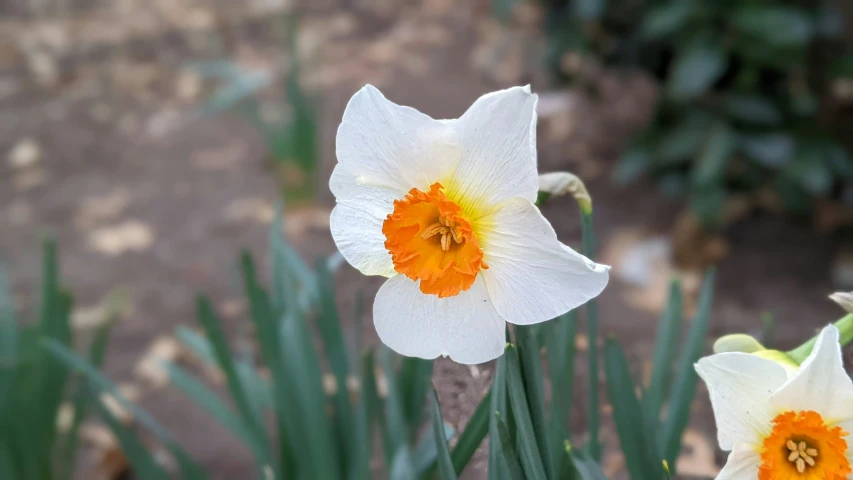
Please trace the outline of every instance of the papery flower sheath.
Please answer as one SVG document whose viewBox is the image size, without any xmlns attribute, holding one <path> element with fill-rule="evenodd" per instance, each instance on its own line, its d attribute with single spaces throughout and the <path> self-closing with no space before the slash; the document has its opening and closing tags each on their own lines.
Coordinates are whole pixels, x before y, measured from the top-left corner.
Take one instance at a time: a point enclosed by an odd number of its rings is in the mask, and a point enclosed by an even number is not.
<svg viewBox="0 0 853 480">
<path fill-rule="evenodd" d="M 443 354 L 460 363 L 481 363 L 502 355 L 505 345 L 505 321 L 520 325 L 533 324 L 554 318 L 598 295 L 608 282 L 608 267 L 594 263 L 558 241 L 554 230 L 535 205 L 538 188 L 536 156 L 536 97 L 528 87 L 517 87 L 481 96 L 458 120 L 436 120 L 412 108 L 395 105 L 369 84 L 354 95 L 345 110 L 336 141 L 338 163 L 329 182 L 337 203 L 331 215 L 331 233 L 345 260 L 364 274 L 388 277 L 375 298 L 373 313 L 377 333 L 385 344 L 404 355 L 431 359 Z"/>
<path fill-rule="evenodd" d="M 722 353 L 701 359 L 695 368 L 707 384 L 716 420 L 720 447 L 731 452 L 717 480 L 844 480 L 853 478 L 853 436 L 853 383 L 844 370 L 837 327 L 828 326 L 821 332 L 811 354 L 797 370 L 787 369 L 777 362 L 748 353 Z"/>
</svg>

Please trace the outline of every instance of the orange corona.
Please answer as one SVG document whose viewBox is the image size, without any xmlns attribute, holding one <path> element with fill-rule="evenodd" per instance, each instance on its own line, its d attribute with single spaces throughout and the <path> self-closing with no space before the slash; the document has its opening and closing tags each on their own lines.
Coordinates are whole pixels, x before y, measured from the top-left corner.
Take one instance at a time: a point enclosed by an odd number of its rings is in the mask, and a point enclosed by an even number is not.
<svg viewBox="0 0 853 480">
<path fill-rule="evenodd" d="M 460 206 L 445 195 L 443 185 L 434 182 L 427 193 L 413 187 L 403 199 L 394 201 L 394 210 L 384 221 L 382 231 L 386 238 L 385 247 L 391 254 L 395 270 L 414 280 L 420 280 L 420 290 L 426 294 L 434 294 L 441 298 L 454 296 L 470 288 L 474 282 L 479 271 L 488 267 L 483 260 L 483 252 L 478 238 L 471 223 Z"/>
<path fill-rule="evenodd" d="M 761 451 L 761 465 L 759 471 L 759 480 L 846 480 L 852 472 L 850 463 L 846 456 L 847 444 L 844 438 L 847 434 L 839 427 L 831 427 L 827 425 L 821 415 L 813 411 L 789 411 L 780 414 L 774 418 L 772 433 L 764 440 Z"/>
</svg>

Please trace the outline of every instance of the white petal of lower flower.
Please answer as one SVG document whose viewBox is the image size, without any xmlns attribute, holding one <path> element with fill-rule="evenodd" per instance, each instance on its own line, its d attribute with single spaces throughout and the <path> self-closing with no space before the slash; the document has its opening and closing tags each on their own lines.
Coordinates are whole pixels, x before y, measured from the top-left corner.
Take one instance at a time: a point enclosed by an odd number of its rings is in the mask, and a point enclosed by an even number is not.
<svg viewBox="0 0 853 480">
<path fill-rule="evenodd" d="M 830 420 L 841 420 L 853 418 L 853 383 L 844 370 L 838 330 L 833 326 L 826 326 L 819 335 L 812 352 L 799 369 L 772 397 L 773 404 L 781 409 L 802 410 L 813 410 Z"/>
<path fill-rule="evenodd" d="M 534 204 L 525 199 L 515 198 L 502 204 L 500 210 L 481 225 L 484 259 L 489 267 L 483 273 L 489 293 L 499 314 L 508 322 L 521 325 L 533 324 L 549 320 L 582 304 L 599 294 L 608 283 L 609 267 L 597 264 L 560 243 L 553 229 Z"/>
<path fill-rule="evenodd" d="M 398 275 L 385 282 L 377 294 L 374 305 L 374 321 L 378 335 L 385 344 L 402 355 L 431 359 L 444 354 L 457 362 L 467 364 L 483 363 L 498 357 L 503 353 L 506 344 L 505 324 L 492 305 L 481 278 L 477 279 L 471 288 L 455 296 L 441 299 L 433 295 L 425 295 L 419 290 L 418 283 L 402 275 Z"/>
<path fill-rule="evenodd" d="M 394 276 L 395 272 L 391 256 L 384 245 L 385 239 L 382 229 L 383 221 L 393 209 L 393 202 L 398 194 L 393 191 L 375 187 L 353 186 L 347 183 L 345 176 L 336 168 L 332 184 L 347 192 L 346 196 L 339 200 L 331 215 L 330 222 L 331 233 L 336 245 L 346 260 L 355 268 L 367 275 Z"/>
<path fill-rule="evenodd" d="M 357 184 L 385 187 L 405 192 L 412 188 L 427 189 L 432 182 L 447 181 L 458 166 L 462 155 L 462 149 L 457 133 L 449 126 L 409 107 L 400 106 L 388 100 L 374 87 L 367 85 L 354 95 L 347 106 L 337 133 L 336 141 L 337 159 L 355 179 Z"/>
<path fill-rule="evenodd" d="M 533 202 L 537 199 L 538 185 L 536 146 L 536 105 L 538 97 L 530 92 L 530 87 L 516 87 L 483 95 L 459 119 L 443 121 L 458 132 L 465 153 L 455 174 L 453 183 L 447 186 L 452 197 L 464 196 L 474 203 L 482 205 L 494 205 L 512 197 L 522 197 Z"/>
<path fill-rule="evenodd" d="M 761 463 L 759 451 L 749 444 L 741 443 L 737 443 L 728 457 L 725 465 L 715 480 L 756 480 L 758 477 L 759 467 Z"/>
<path fill-rule="evenodd" d="M 772 421 L 777 412 L 770 403 L 770 397 L 788 379 L 785 370 L 775 362 L 744 353 L 721 353 L 700 359 L 696 365 L 697 372 L 707 385 L 718 428 L 718 441 L 722 450 L 731 450 L 737 441 L 760 442 L 760 438 L 770 433 L 772 429 Z"/>
</svg>

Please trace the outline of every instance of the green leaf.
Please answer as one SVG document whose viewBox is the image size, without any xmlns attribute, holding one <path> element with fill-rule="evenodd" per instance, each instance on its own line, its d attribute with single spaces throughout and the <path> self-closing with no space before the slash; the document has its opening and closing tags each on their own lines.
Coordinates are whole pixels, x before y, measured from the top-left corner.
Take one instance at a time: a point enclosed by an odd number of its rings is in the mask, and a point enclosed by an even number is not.
<svg viewBox="0 0 853 480">
<path fill-rule="evenodd" d="M 508 427 L 500 414 L 496 411 L 493 416 L 495 417 L 496 424 L 499 435 L 500 447 L 499 451 L 502 458 L 502 465 L 506 465 L 506 472 L 511 479 L 520 479 L 525 478 L 521 465 L 519 461 L 519 456 L 516 450 Z"/>
<path fill-rule="evenodd" d="M 512 411 L 517 428 L 517 445 L 520 451 L 521 463 L 526 477 L 532 480 L 543 480 L 547 478 L 530 414 L 530 410 L 521 371 L 521 365 L 517 347 L 510 345 L 504 354 L 507 359 L 507 388 Z"/>
<path fill-rule="evenodd" d="M 693 2 L 689 0 L 672 0 L 665 4 L 651 8 L 642 16 L 641 33 L 645 38 L 652 39 L 658 39 L 668 36 L 685 27 L 688 23 L 694 7 Z"/>
<path fill-rule="evenodd" d="M 411 357 L 404 357 L 397 375 L 398 387 L 401 394 L 403 413 L 409 425 L 419 425 L 424 418 L 424 407 L 431 381 L 434 361 Z M 414 428 L 409 431 L 410 435 L 417 434 Z"/>
<path fill-rule="evenodd" d="M 348 456 L 355 450 L 355 443 L 352 407 L 350 403 L 347 385 L 347 378 L 350 371 L 347 348 L 345 342 L 335 298 L 334 280 L 324 259 L 316 262 L 317 282 L 320 299 L 320 314 L 318 318 L 318 324 L 326 355 L 336 380 L 337 388 L 333 401 L 336 436 L 342 457 L 342 462 L 345 467 L 356 460 Z"/>
<path fill-rule="evenodd" d="M 640 402 L 637 397 L 634 384 L 631 379 L 627 361 L 621 348 L 614 340 L 608 339 L 605 348 L 605 367 L 608 393 L 613 410 L 614 419 L 621 446 L 631 478 L 635 480 L 662 478 L 663 473 L 654 441 L 654 432 L 657 422 L 653 423 L 644 417 Z"/>
<path fill-rule="evenodd" d="M 544 376 L 541 361 L 541 350 L 536 337 L 536 326 L 516 326 L 515 331 L 519 358 L 521 362 L 522 375 L 533 428 L 539 452 L 542 456 L 542 461 L 549 473 L 549 477 L 553 477 L 552 465 L 550 461 L 550 453 L 548 447 L 544 403 Z"/>
<path fill-rule="evenodd" d="M 18 357 L 18 331 L 17 322 L 10 284 L 4 267 L 0 264 L 0 418 L 3 418 L 11 400 L 17 369 Z"/>
<path fill-rule="evenodd" d="M 697 375 L 694 369 L 694 363 L 701 357 L 707 335 L 710 312 L 712 303 L 715 273 L 713 269 L 709 269 L 705 275 L 701 289 L 695 316 L 690 327 L 677 368 L 675 383 L 669 398 L 667 417 L 663 424 L 661 434 L 659 438 L 661 454 L 671 467 L 675 469 L 675 461 L 681 448 L 681 439 L 689 419 L 690 405 L 695 395 L 697 380 Z"/>
<path fill-rule="evenodd" d="M 578 17 L 586 21 L 597 20 L 604 14 L 607 4 L 606 0 L 576 0 L 571 3 L 571 5 L 574 14 Z"/>
<path fill-rule="evenodd" d="M 245 251 L 241 257 L 241 263 L 244 281 L 244 286 L 249 302 L 251 317 L 256 326 L 261 355 L 272 375 L 272 393 L 278 433 L 280 474 L 282 478 L 290 478 L 296 475 L 296 459 L 310 459 L 307 443 L 300 438 L 302 434 L 302 417 L 293 407 L 296 403 L 293 386 L 285 370 L 279 340 L 281 334 L 279 324 L 273 313 L 266 293 L 258 286 L 252 257 Z"/>
<path fill-rule="evenodd" d="M 391 352 L 384 344 L 379 351 L 379 358 L 386 380 L 388 392 L 385 402 L 385 420 L 390 439 L 392 445 L 396 446 L 408 444 L 409 434 L 409 426 L 406 421 L 403 404 L 402 393 L 397 382 L 397 378 L 391 363 Z"/>
<path fill-rule="evenodd" d="M 694 185 L 709 185 L 719 183 L 723 178 L 734 150 L 736 137 L 729 126 L 723 122 L 717 122 L 713 126 L 707 136 L 704 147 L 693 173 L 692 181 Z"/>
<path fill-rule="evenodd" d="M 688 45 L 684 50 L 680 51 L 672 65 L 669 75 L 667 90 L 668 96 L 674 100 L 681 101 L 692 99 L 705 93 L 725 72 L 728 62 L 727 56 L 721 46 L 701 37 Z"/>
<path fill-rule="evenodd" d="M 369 480 L 371 476 L 370 461 L 372 451 L 371 446 L 373 442 L 372 428 L 374 419 L 379 412 L 380 404 L 376 388 L 373 353 L 371 349 L 363 356 L 359 370 L 361 388 L 360 397 L 355 409 L 355 422 L 354 426 L 356 439 L 354 454 L 354 462 L 350 463 L 349 480 Z"/>
<path fill-rule="evenodd" d="M 589 441 L 588 445 L 590 456 L 596 461 L 600 461 L 601 455 L 601 446 L 599 440 L 599 407 L 599 378 L 598 327 L 598 319 L 597 298 L 592 298 L 587 303 L 585 307 L 587 315 L 587 328 L 589 343 L 588 357 L 589 369 L 589 399 L 587 415 L 588 419 Z M 582 242 L 585 256 L 592 261 L 595 257 L 595 237 L 592 211 L 585 211 L 581 209 L 581 218 Z"/>
<path fill-rule="evenodd" d="M 444 424 L 437 396 L 433 388 L 429 395 L 432 420 L 433 434 L 436 443 L 437 453 L 437 458 L 439 477 L 444 480 L 455 480 L 457 477 L 447 443 L 444 437 Z"/>
<path fill-rule="evenodd" d="M 411 451 L 407 443 L 397 447 L 392 458 L 389 477 L 392 480 L 407 480 L 415 478 L 416 473 Z"/>
<path fill-rule="evenodd" d="M 820 145 L 815 143 L 808 143 L 799 147 L 795 155 L 794 161 L 785 168 L 784 173 L 787 177 L 796 182 L 806 191 L 815 196 L 824 196 L 828 194 L 833 184 L 833 177 L 829 165 L 824 160 L 823 152 Z"/>
<path fill-rule="evenodd" d="M 327 401 L 322 384 L 322 374 L 317 353 L 313 346 L 312 338 L 305 322 L 300 318 L 286 316 L 283 320 L 279 338 L 279 342 L 283 358 L 283 364 L 292 383 L 293 392 L 297 403 L 286 408 L 294 409 L 301 418 L 304 426 L 300 438 L 292 438 L 296 442 L 303 442 L 308 446 L 309 460 L 315 478 L 339 478 L 340 465 L 337 446 L 334 442 L 330 420 L 326 414 Z"/>
<path fill-rule="evenodd" d="M 503 355 L 496 360 L 493 380 L 491 389 L 490 410 L 491 414 L 489 421 L 489 464 L 488 468 L 489 480 L 509 480 L 522 477 L 510 477 L 504 454 L 501 449 L 501 441 L 499 441 L 498 418 L 502 415 L 508 415 L 506 387 L 506 355 Z"/>
<path fill-rule="evenodd" d="M 551 382 L 550 418 L 548 424 L 548 436 L 551 462 L 556 473 L 563 457 L 563 441 L 569 437 L 569 417 L 571 409 L 573 394 L 574 370 L 576 348 L 575 341 L 577 326 L 577 310 L 573 310 L 551 322 L 553 330 L 547 340 L 547 348 L 549 371 Z"/>
<path fill-rule="evenodd" d="M 761 95 L 755 94 L 743 94 L 729 93 L 723 99 L 723 107 L 726 113 L 734 119 L 752 124 L 764 126 L 777 126 L 781 124 L 784 118 L 782 113 L 771 100 Z"/>
<path fill-rule="evenodd" d="M 455 473 L 461 475 L 467 465 L 489 431 L 489 426 L 491 406 L 491 389 L 481 400 L 472 416 L 469 420 L 464 430 L 461 432 L 455 447 L 451 454 L 452 461 Z"/>
<path fill-rule="evenodd" d="M 748 135 L 740 134 L 739 139 L 740 148 L 749 158 L 766 167 L 776 169 L 786 165 L 793 157 L 795 147 L 795 143 L 792 137 L 785 133 L 770 133 L 766 134 L 756 134 Z"/>
<path fill-rule="evenodd" d="M 198 319 L 205 329 L 208 338 L 213 347 L 213 351 L 218 365 L 225 374 L 228 388 L 247 431 L 251 433 L 253 441 L 249 444 L 256 456 L 258 463 L 257 467 L 261 472 L 266 466 L 275 467 L 269 455 L 269 448 L 267 436 L 262 424 L 256 416 L 236 369 L 235 364 L 224 333 L 209 301 L 203 297 L 198 297 L 197 302 Z"/>
<path fill-rule="evenodd" d="M 78 377 L 76 384 L 73 409 L 72 423 L 63 441 L 60 463 L 60 470 L 63 474 L 62 478 L 71 479 L 76 470 L 76 459 L 78 452 L 78 434 L 86 413 L 89 394 L 85 385 Z M 89 361 L 94 368 L 101 368 L 105 359 L 111 328 L 118 318 L 118 312 L 114 311 L 109 313 L 105 322 L 97 329 L 89 347 Z"/>
<path fill-rule="evenodd" d="M 435 476 L 436 463 L 438 454 L 437 450 L 436 441 L 433 429 L 429 427 L 418 442 L 413 453 L 413 461 L 417 475 L 421 478 L 431 478 Z M 445 443 L 450 441 L 456 431 L 453 427 L 444 422 L 443 426 Z"/>
<path fill-rule="evenodd" d="M 747 35 L 770 45 L 778 47 L 801 46 L 806 45 L 812 38 L 815 32 L 813 21 L 808 14 L 797 9 L 779 5 L 745 5 L 740 7 L 734 12 L 731 20 L 734 28 Z"/>
<path fill-rule="evenodd" d="M 186 394 L 194 403 L 208 412 L 211 416 L 243 442 L 252 450 L 257 458 L 263 458 L 267 453 L 257 451 L 260 448 L 249 426 L 230 409 L 217 395 L 201 382 L 182 368 L 172 363 L 165 363 L 164 366 L 172 383 Z"/>
<path fill-rule="evenodd" d="M 685 116 L 684 121 L 673 128 L 661 134 L 660 143 L 656 151 L 656 156 L 662 161 L 669 163 L 676 163 L 689 160 L 695 157 L 698 150 L 702 147 L 712 120 L 711 116 L 701 110 L 692 110 Z"/>
<path fill-rule="evenodd" d="M 55 339 L 45 339 L 41 341 L 42 347 L 48 351 L 67 368 L 81 372 L 90 383 L 94 390 L 109 393 L 118 403 L 132 414 L 133 418 L 148 429 L 161 442 L 168 448 L 177 461 L 184 479 L 206 478 L 198 465 L 194 463 L 189 455 L 175 440 L 173 436 L 154 419 L 151 415 L 134 403 L 127 400 L 118 390 L 115 384 L 85 360 Z"/>
<path fill-rule="evenodd" d="M 598 464 L 581 450 L 573 447 L 567 441 L 566 452 L 570 457 L 579 477 L 583 480 L 606 480 L 606 477 Z"/>
<path fill-rule="evenodd" d="M 656 335 L 652 366 L 652 372 L 648 389 L 643 396 L 643 405 L 646 418 L 650 419 L 656 426 L 659 420 L 664 399 L 668 385 L 673 373 L 673 363 L 676 351 L 676 346 L 681 339 L 682 323 L 682 312 L 683 306 L 681 285 L 676 279 L 670 282 L 670 290 L 668 303 L 659 323 Z"/>
<path fill-rule="evenodd" d="M 637 180 L 648 168 L 652 162 L 652 157 L 650 151 L 647 147 L 640 145 L 634 145 L 620 158 L 613 175 L 614 181 L 618 184 L 626 184 Z"/>
<path fill-rule="evenodd" d="M 135 434 L 113 417 L 109 411 L 96 394 L 90 394 L 90 400 L 97 413 L 115 436 L 118 441 L 122 451 L 130 464 L 137 478 L 154 480 L 158 479 L 169 480 L 169 476 L 155 461 Z"/>
</svg>

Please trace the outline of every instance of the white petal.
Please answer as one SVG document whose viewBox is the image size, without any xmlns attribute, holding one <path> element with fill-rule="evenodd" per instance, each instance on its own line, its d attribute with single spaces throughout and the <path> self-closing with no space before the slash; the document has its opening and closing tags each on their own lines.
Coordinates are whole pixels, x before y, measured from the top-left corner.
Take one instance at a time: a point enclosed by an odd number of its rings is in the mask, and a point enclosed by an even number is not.
<svg viewBox="0 0 853 480">
<path fill-rule="evenodd" d="M 398 275 L 385 282 L 377 294 L 374 305 L 374 321 L 378 335 L 385 344 L 402 355 L 431 359 L 441 355 L 448 356 L 456 362 L 467 364 L 483 363 L 498 357 L 503 353 L 506 344 L 505 323 L 494 309 L 481 278 L 477 279 L 470 289 L 452 297 L 440 298 L 434 295 L 425 295 L 419 290 L 418 283 L 402 275 Z"/>
<path fill-rule="evenodd" d="M 355 186 L 350 178 L 338 165 L 333 173 L 331 183 L 333 190 L 343 191 L 347 194 L 338 199 L 338 203 L 331 213 L 330 224 L 331 233 L 338 249 L 351 265 L 366 275 L 394 276 L 395 272 L 391 256 L 384 245 L 385 237 L 382 231 L 382 225 L 387 215 L 393 211 L 393 202 L 398 194 L 393 191 L 376 187 Z"/>
<path fill-rule="evenodd" d="M 838 330 L 833 326 L 827 326 L 819 335 L 812 352 L 799 369 L 772 397 L 773 404 L 782 410 L 812 410 L 821 414 L 825 421 L 836 422 L 853 418 L 853 383 L 844 370 Z"/>
<path fill-rule="evenodd" d="M 494 205 L 512 197 L 521 197 L 533 202 L 537 199 L 538 183 L 536 153 L 536 111 L 537 95 L 531 94 L 529 86 L 512 88 L 481 96 L 459 119 L 444 121 L 458 132 L 464 151 L 463 159 L 456 171 L 453 182 L 448 188 L 450 198 L 465 198 L 466 202 L 478 205 L 477 209 L 482 210 L 484 205 Z"/>
<path fill-rule="evenodd" d="M 609 267 L 597 264 L 560 243 L 552 227 L 531 202 L 520 198 L 514 198 L 502 204 L 498 212 L 478 226 L 484 253 L 484 260 L 489 267 L 483 273 L 489 293 L 499 314 L 508 322 L 521 325 L 534 324 L 554 318 L 584 303 L 599 294 L 607 284 Z"/>
<path fill-rule="evenodd" d="M 757 449 L 748 444 L 742 443 L 736 443 L 732 451 L 729 455 L 724 467 L 715 479 L 718 480 L 757 480 L 759 468 L 761 461 L 760 455 Z"/>
<path fill-rule="evenodd" d="M 375 186 L 406 192 L 412 188 L 427 189 L 433 182 L 448 182 L 459 163 L 463 151 L 458 136 L 452 128 L 409 107 L 399 106 L 388 100 L 374 87 L 367 85 L 354 95 L 347 106 L 337 133 L 336 146 L 338 160 L 355 179 L 357 184 Z"/>
<path fill-rule="evenodd" d="M 787 380 L 786 370 L 774 362 L 747 353 L 721 353 L 700 359 L 696 366 L 696 370 L 707 386 L 715 416 L 720 448 L 729 451 L 737 441 L 756 443 L 772 431 L 772 421 L 777 413 L 770 402 L 771 395 Z"/>
</svg>

